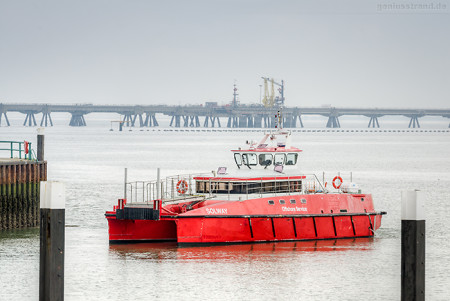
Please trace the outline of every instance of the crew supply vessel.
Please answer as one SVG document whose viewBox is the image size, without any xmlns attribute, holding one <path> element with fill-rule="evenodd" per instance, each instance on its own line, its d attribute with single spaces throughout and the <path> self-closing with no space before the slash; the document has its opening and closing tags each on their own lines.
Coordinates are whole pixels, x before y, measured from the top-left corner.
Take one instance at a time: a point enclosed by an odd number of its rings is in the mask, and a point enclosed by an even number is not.
<svg viewBox="0 0 450 301">
<path fill-rule="evenodd" d="M 298 171 L 300 149 L 291 146 L 291 132 L 279 129 L 266 133 L 260 142 L 248 141 L 246 147 L 232 150 L 237 169 L 232 172 L 223 167 L 209 174 L 179 175 L 148 182 L 125 183 L 130 198 L 120 199 L 112 211 L 107 211 L 105 215 L 108 221 L 110 243 L 175 241 L 179 244 L 206 244 L 263 242 L 372 237 L 381 224 L 381 217 L 387 212 L 375 211 L 371 194 L 364 194 L 354 182 L 344 182 L 341 176 L 335 176 L 331 186 L 313 174 L 303 174 Z"/>
</svg>

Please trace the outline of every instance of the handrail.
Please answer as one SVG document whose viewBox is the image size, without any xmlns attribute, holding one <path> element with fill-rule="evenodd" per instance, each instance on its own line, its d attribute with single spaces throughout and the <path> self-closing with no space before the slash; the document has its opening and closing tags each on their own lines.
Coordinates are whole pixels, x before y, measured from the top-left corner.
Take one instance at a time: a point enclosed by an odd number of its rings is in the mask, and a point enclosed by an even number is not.
<svg viewBox="0 0 450 301">
<path fill-rule="evenodd" d="M 222 178 L 215 180 L 210 178 L 204 181 L 199 182 L 193 178 L 209 175 L 209 173 L 204 174 L 189 174 L 170 176 L 160 180 L 160 199 L 164 202 L 168 202 L 198 198 L 210 198 L 222 196 L 229 200 L 234 199 L 260 197 L 275 197 L 279 195 L 326 193 L 333 193 L 333 189 L 327 189 L 323 182 L 319 180 L 316 174 L 301 174 L 303 180 L 299 181 L 298 175 L 291 177 L 287 175 L 280 175 L 279 180 L 277 176 L 267 181 L 261 177 L 238 181 Z M 157 181 L 153 180 L 151 181 L 134 181 L 125 183 L 129 192 L 129 203 L 148 203 L 157 198 Z M 188 185 L 188 190 L 183 193 L 178 192 L 176 184 L 183 179 Z M 336 191 L 341 191 L 337 188 Z"/>
<path fill-rule="evenodd" d="M 0 141 L 0 151 L 8 151 L 11 159 L 14 158 L 24 159 L 29 160 L 33 160 L 37 157 L 36 156 L 34 152 L 31 147 L 32 147 L 32 143 L 31 142 L 23 141 Z M 9 147 L 1 147 L 2 144 L 9 144 Z M 28 148 L 26 153 L 26 143 Z"/>
</svg>

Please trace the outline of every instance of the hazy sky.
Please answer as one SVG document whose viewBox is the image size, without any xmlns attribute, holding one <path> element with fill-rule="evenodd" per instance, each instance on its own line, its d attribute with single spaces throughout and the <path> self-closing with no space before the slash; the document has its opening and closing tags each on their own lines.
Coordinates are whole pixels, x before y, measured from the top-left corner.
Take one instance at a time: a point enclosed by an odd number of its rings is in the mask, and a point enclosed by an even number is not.
<svg viewBox="0 0 450 301">
<path fill-rule="evenodd" d="M 261 75 L 286 81 L 286 106 L 318 106 L 322 105 L 372 107 L 421 107 L 450 108 L 450 1 L 318 1 L 207 0 L 201 1 L 101 0 L 78 1 L 18 0 L 0 0 L 0 102 L 35 102 L 121 104 L 199 104 L 208 101 L 231 102 L 234 82 L 238 85 L 241 103 L 257 103 L 260 97 Z M 410 7 L 414 5 L 433 4 L 435 9 Z M 392 8 L 392 4 L 409 6 Z"/>
</svg>

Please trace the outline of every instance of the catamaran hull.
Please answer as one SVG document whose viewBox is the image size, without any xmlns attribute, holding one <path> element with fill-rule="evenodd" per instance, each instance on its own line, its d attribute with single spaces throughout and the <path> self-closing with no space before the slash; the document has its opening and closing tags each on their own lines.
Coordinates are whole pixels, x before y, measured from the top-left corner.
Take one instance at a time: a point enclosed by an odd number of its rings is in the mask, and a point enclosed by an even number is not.
<svg viewBox="0 0 450 301">
<path fill-rule="evenodd" d="M 177 229 L 175 221 L 171 220 L 161 220 L 157 221 L 153 220 L 118 220 L 112 215 L 108 217 L 109 235 L 109 239 L 110 243 L 122 243 L 145 242 L 177 241 Z"/>
<path fill-rule="evenodd" d="M 171 218 L 157 221 L 151 220 L 118 220 L 109 217 L 109 238 L 111 243 L 151 242 L 164 241 L 176 241 L 180 244 L 207 244 L 264 242 L 306 240 L 315 240 L 364 237 L 372 237 L 381 224 L 382 213 L 371 213 L 373 214 L 351 215 L 303 216 L 247 216 L 243 217 L 235 216 L 212 216 Z"/>
</svg>

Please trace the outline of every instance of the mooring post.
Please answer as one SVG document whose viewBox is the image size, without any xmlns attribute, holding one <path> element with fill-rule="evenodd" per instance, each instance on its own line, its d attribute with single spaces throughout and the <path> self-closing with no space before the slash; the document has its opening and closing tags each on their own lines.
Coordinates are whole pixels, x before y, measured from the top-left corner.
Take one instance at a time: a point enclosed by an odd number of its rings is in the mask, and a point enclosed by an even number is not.
<svg viewBox="0 0 450 301">
<path fill-rule="evenodd" d="M 125 168 L 124 173 L 124 199 L 127 199 L 127 168 Z"/>
<path fill-rule="evenodd" d="M 402 191 L 402 220 L 401 231 L 402 235 L 401 246 L 401 300 L 425 300 L 425 208 L 423 192 L 415 190 L 413 191 Z"/>
<path fill-rule="evenodd" d="M 64 183 L 60 182 L 50 182 L 42 181 L 40 185 L 40 268 L 39 291 L 39 300 L 43 301 L 64 300 L 64 259 L 65 237 L 65 190 Z"/>
<path fill-rule="evenodd" d="M 157 185 L 156 183 L 157 189 L 157 194 L 156 199 L 158 199 L 158 201 L 161 197 L 161 188 L 160 181 L 161 183 L 160 178 L 160 168 L 157 168 Z"/>
<path fill-rule="evenodd" d="M 39 162 L 44 161 L 44 138 L 43 129 L 38 129 L 37 142 L 37 159 Z"/>
</svg>

